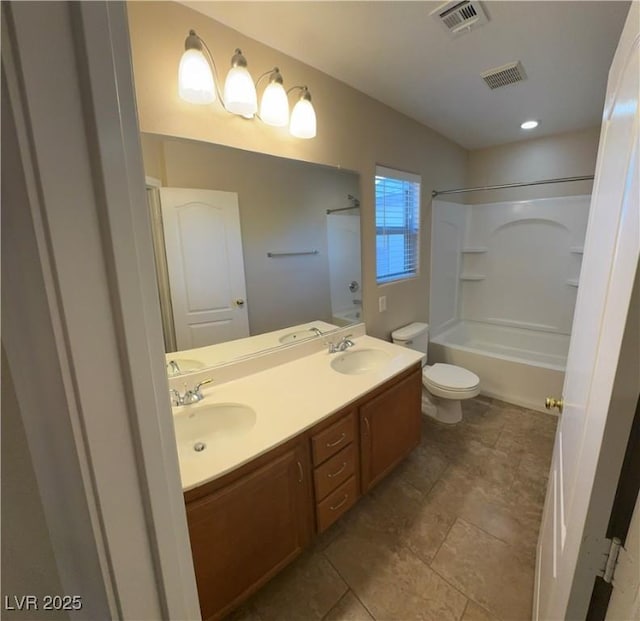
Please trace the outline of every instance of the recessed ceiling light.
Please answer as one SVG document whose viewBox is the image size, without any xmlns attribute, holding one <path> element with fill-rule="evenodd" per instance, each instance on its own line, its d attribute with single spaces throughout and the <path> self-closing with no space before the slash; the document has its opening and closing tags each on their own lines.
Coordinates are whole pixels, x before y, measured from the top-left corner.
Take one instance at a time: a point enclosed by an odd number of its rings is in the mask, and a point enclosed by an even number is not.
<svg viewBox="0 0 640 621">
<path fill-rule="evenodd" d="M 520 126 L 523 129 L 528 130 L 536 128 L 539 124 L 539 122 L 535 120 L 530 120 L 522 123 Z"/>
</svg>

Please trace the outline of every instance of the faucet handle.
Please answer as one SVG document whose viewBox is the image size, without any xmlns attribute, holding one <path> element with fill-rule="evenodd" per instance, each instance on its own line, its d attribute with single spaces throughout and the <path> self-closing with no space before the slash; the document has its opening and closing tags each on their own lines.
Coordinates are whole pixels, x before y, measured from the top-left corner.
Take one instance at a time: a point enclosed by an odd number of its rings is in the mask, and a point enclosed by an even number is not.
<svg viewBox="0 0 640 621">
<path fill-rule="evenodd" d="M 206 378 L 208 379 L 203 380 L 196 385 L 193 390 L 193 392 L 198 393 L 200 393 L 200 390 L 202 386 L 210 384 L 214 382 L 215 381 L 211 378 Z"/>
<path fill-rule="evenodd" d="M 349 348 L 354 346 L 356 344 L 349 338 L 353 335 L 347 335 L 343 337 L 343 338 L 340 342 L 340 347 L 341 351 L 344 351 Z"/>
<path fill-rule="evenodd" d="M 329 343 L 329 353 L 331 354 L 345 351 L 346 349 L 355 345 L 355 343 L 349 339 L 352 337 L 352 333 L 344 336 L 337 341 Z"/>
<path fill-rule="evenodd" d="M 177 406 L 182 405 L 183 401 L 182 397 L 179 392 L 175 389 L 171 388 L 169 390 L 171 401 L 172 406 Z"/>
<path fill-rule="evenodd" d="M 181 370 L 176 360 L 170 360 L 166 365 L 167 370 L 169 375 L 173 376 L 181 374 Z"/>
<path fill-rule="evenodd" d="M 215 381 L 211 378 L 206 378 L 208 379 L 203 380 L 197 384 L 195 386 L 190 392 L 189 390 L 190 395 L 189 399 L 191 403 L 199 401 L 203 399 L 205 395 L 202 395 L 201 390 L 202 386 L 212 383 Z"/>
<path fill-rule="evenodd" d="M 204 397 L 200 391 L 203 386 L 211 383 L 215 380 L 208 378 L 198 383 L 193 389 L 188 390 L 185 382 L 184 386 L 185 391 L 182 396 L 178 390 L 171 388 L 169 390 L 172 405 L 175 406 L 189 405 L 197 402 L 203 399 Z"/>
</svg>

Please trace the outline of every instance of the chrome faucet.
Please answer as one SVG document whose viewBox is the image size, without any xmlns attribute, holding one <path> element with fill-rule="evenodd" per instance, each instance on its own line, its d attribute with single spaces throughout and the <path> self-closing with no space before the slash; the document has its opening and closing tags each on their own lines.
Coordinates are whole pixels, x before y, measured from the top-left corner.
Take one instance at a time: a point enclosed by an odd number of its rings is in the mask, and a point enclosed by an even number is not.
<svg viewBox="0 0 640 621">
<path fill-rule="evenodd" d="M 169 373 L 169 375 L 177 375 L 181 374 L 181 371 L 178 364 L 175 360 L 170 360 L 167 364 L 167 369 Z"/>
<path fill-rule="evenodd" d="M 329 349 L 328 353 L 332 354 L 334 353 L 343 352 L 350 347 L 354 346 L 356 344 L 349 338 L 353 335 L 347 335 L 340 340 L 336 343 L 329 343 Z"/>
<path fill-rule="evenodd" d="M 310 326 L 309 331 L 315 332 L 313 333 L 317 336 L 322 336 L 322 332 L 316 327 L 311 327 Z"/>
<path fill-rule="evenodd" d="M 171 402 L 173 406 L 189 405 L 200 401 L 205 397 L 201 392 L 202 386 L 212 383 L 214 380 L 210 378 L 200 382 L 192 389 L 188 390 L 182 395 L 176 390 L 172 388 L 170 390 Z M 186 383 L 184 388 L 186 389 Z"/>
</svg>

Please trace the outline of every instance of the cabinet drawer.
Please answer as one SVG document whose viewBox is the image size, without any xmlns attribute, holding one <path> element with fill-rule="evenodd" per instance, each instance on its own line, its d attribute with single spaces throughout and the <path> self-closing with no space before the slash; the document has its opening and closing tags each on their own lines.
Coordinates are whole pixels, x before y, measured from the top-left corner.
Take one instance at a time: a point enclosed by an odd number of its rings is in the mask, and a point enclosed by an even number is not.
<svg viewBox="0 0 640 621">
<path fill-rule="evenodd" d="M 323 532 L 350 508 L 354 505 L 358 497 L 356 476 L 353 476 L 331 493 L 322 501 L 317 504 L 317 519 L 318 533 Z"/>
<path fill-rule="evenodd" d="M 314 481 L 315 485 L 316 501 L 320 501 L 331 492 L 353 475 L 355 471 L 355 448 L 353 443 L 352 443 L 314 470 Z"/>
<path fill-rule="evenodd" d="M 314 466 L 318 465 L 345 447 L 354 440 L 355 434 L 355 417 L 354 412 L 350 412 L 331 426 L 312 437 L 312 453 Z"/>
</svg>

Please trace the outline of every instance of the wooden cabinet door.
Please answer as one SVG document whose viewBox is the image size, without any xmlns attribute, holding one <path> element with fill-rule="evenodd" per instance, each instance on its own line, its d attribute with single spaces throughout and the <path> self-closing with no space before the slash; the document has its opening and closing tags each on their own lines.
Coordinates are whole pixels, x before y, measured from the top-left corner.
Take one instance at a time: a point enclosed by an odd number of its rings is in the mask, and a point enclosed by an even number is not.
<svg viewBox="0 0 640 621">
<path fill-rule="evenodd" d="M 360 407 L 361 459 L 362 489 L 363 493 L 369 490 L 419 444 L 421 435 L 421 370 L 417 370 Z"/>
<path fill-rule="evenodd" d="M 204 620 L 220 618 L 238 602 L 263 584 L 300 553 L 311 537 L 313 528 L 312 503 L 310 493 L 310 462 L 307 444 L 302 441 L 288 451 L 210 495 L 187 504 L 187 517 L 202 616 Z"/>
</svg>

